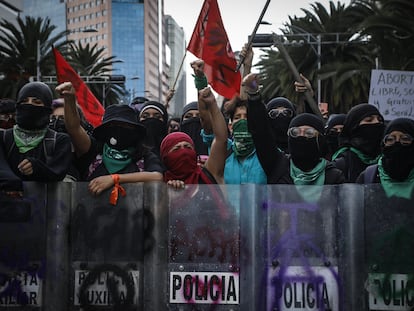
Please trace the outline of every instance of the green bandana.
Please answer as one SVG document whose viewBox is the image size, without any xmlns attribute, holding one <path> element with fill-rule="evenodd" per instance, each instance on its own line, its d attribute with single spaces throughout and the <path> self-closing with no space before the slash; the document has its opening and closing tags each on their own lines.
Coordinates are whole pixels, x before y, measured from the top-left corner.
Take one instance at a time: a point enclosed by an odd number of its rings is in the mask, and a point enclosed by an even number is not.
<svg viewBox="0 0 414 311">
<path fill-rule="evenodd" d="M 292 160 L 290 160 L 290 174 L 296 187 L 298 191 L 304 199 L 308 202 L 314 203 L 318 201 L 320 197 L 322 190 L 318 187 L 308 187 L 311 186 L 323 186 L 325 181 L 325 168 L 327 163 L 326 159 L 320 159 L 320 161 L 311 171 L 305 172 L 295 166 Z"/>
<path fill-rule="evenodd" d="M 120 151 L 116 149 L 110 147 L 105 143 L 103 147 L 103 151 L 102 160 L 104 164 L 104 165 L 110 174 L 112 174 L 118 172 L 123 169 L 127 166 L 132 162 L 131 153 L 134 150 L 128 149 L 122 150 Z"/>
<path fill-rule="evenodd" d="M 403 182 L 396 181 L 391 178 L 385 171 L 382 165 L 382 156 L 378 163 L 378 168 L 381 184 L 388 198 L 394 196 L 407 199 L 411 199 L 413 194 L 414 186 L 414 169 L 412 169 L 407 179 Z"/>
<path fill-rule="evenodd" d="M 372 158 L 366 155 L 359 150 L 353 147 L 342 147 L 333 154 L 332 159 L 333 160 L 335 160 L 339 155 L 348 150 L 349 150 L 356 154 L 362 162 L 368 165 L 370 165 L 378 163 L 379 157 L 378 155 L 376 158 Z"/>
<path fill-rule="evenodd" d="M 14 125 L 13 130 L 13 134 L 15 143 L 18 148 L 20 153 L 25 153 L 35 148 L 41 143 L 44 138 L 47 131 L 47 128 L 42 129 L 38 130 L 26 130 L 21 128 L 17 125 Z"/>
<path fill-rule="evenodd" d="M 252 136 L 248 131 L 247 120 L 242 119 L 233 124 L 233 137 L 234 139 L 233 150 L 236 156 L 244 158 L 251 154 L 255 149 L 255 148 Z"/>
</svg>

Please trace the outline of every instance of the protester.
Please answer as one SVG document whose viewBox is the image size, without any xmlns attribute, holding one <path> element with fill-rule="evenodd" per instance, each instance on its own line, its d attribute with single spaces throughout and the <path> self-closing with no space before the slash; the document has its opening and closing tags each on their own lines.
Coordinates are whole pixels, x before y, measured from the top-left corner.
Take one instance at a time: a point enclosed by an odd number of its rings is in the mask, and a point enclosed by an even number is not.
<svg viewBox="0 0 414 311">
<path fill-rule="evenodd" d="M 158 102 L 154 101 L 148 101 L 144 103 L 139 114 L 139 119 L 141 123 L 145 126 L 146 130 L 146 138 L 144 142 L 145 145 L 151 148 L 152 151 L 158 155 L 161 142 L 167 134 L 167 130 L 168 114 L 166 109 L 164 105 Z"/>
<path fill-rule="evenodd" d="M 331 114 L 328 119 L 325 125 L 325 134 L 327 138 L 328 151 L 326 157 L 328 160 L 332 160 L 332 155 L 337 151 L 339 144 L 339 135 L 341 132 L 343 128 L 345 119 L 346 118 L 346 114 Z"/>
<path fill-rule="evenodd" d="M 277 146 L 281 150 L 288 153 L 288 139 L 287 132 L 290 122 L 296 115 L 295 105 L 286 98 L 284 97 L 277 97 L 270 100 L 266 105 L 266 109 L 267 113 Z"/>
<path fill-rule="evenodd" d="M 387 197 L 395 196 L 409 199 L 413 196 L 414 184 L 414 120 L 406 118 L 396 118 L 387 125 L 381 145 L 382 147 L 382 153 L 377 164 L 369 166 L 360 174 L 356 182 L 359 183 L 381 183 Z"/>
<path fill-rule="evenodd" d="M 343 129 L 339 136 L 339 149 L 332 157 L 335 166 L 343 172 L 347 181 L 353 183 L 359 175 L 367 166 L 377 163 L 381 149 L 381 141 L 384 129 L 384 121 L 382 116 L 375 106 L 368 104 L 360 104 L 351 108 L 345 119 Z"/>
<path fill-rule="evenodd" d="M 6 98 L 2 98 L 4 99 L 0 99 L 0 127 L 1 129 L 5 129 L 12 128 L 15 124 L 16 105 L 16 101 L 12 99 Z"/>
<path fill-rule="evenodd" d="M 248 94 L 248 109 L 249 116 L 248 121 L 249 129 L 253 136 L 259 158 L 263 168 L 267 176 L 267 183 L 272 184 L 318 185 L 335 184 L 339 184 L 344 182 L 344 177 L 341 171 L 337 169 L 329 162 L 323 158 L 326 151 L 326 143 L 324 135 L 324 129 L 323 120 L 316 115 L 305 113 L 298 115 L 291 120 L 288 131 L 288 155 L 275 147 L 276 143 L 267 115 L 266 108 L 262 101 L 258 87 L 259 83 L 259 79 L 257 74 L 250 74 L 244 78 L 243 82 Z"/>
<path fill-rule="evenodd" d="M 75 90 L 70 82 L 66 82 L 57 86 L 56 91 L 65 98 L 65 123 L 66 129 L 70 136 L 78 159 L 78 166 L 83 179 L 89 181 L 88 190 L 96 196 L 113 186 L 116 191 L 121 183 L 128 183 L 154 181 L 162 181 L 162 168 L 158 157 L 142 145 L 145 138 L 145 127 L 138 121 L 136 113 L 132 108 L 126 105 L 112 105 L 106 108 L 101 125 L 95 128 L 92 136 L 88 135 L 81 125 L 76 103 Z M 116 200 L 111 200 L 111 204 L 116 204 Z"/>
<path fill-rule="evenodd" d="M 8 163 L 1 163 L 10 167 L 14 174 L 24 181 L 30 181 L 51 182 L 63 180 L 69 169 L 72 160 L 70 139 L 67 134 L 57 132 L 48 128 L 51 111 L 52 97 L 52 93 L 49 87 L 45 84 L 41 82 L 32 82 L 24 85 L 20 90 L 17 97 L 16 114 L 16 125 L 12 128 L 5 130 L 1 138 L 3 150 Z"/>
<path fill-rule="evenodd" d="M 180 131 L 180 118 L 178 117 L 173 117 L 168 120 L 167 125 L 168 131 L 167 129 L 168 134 L 172 133 L 173 132 Z"/>
<path fill-rule="evenodd" d="M 174 132 L 166 136 L 161 144 L 161 158 L 166 168 L 164 175 L 164 180 L 169 185 L 177 189 L 183 188 L 185 184 L 202 184 L 223 183 L 224 166 L 226 155 L 227 130 L 224 118 L 217 105 L 214 96 L 209 87 L 199 91 L 199 101 L 209 113 L 210 118 L 213 120 L 212 127 L 215 138 L 212 144 L 210 154 L 203 166 L 198 165 L 196 152 L 194 143 L 190 136 L 182 132 Z"/>
<path fill-rule="evenodd" d="M 59 98 L 52 101 L 52 112 L 49 123 L 49 128 L 58 132 L 63 133 L 67 133 L 65 125 L 64 108 L 64 98 Z M 68 173 L 63 180 L 64 181 L 68 182 L 80 180 L 79 172 L 75 164 L 75 155 L 73 145 L 71 145 L 72 149 L 73 156 L 73 160 Z M 88 134 L 91 134 L 93 130 L 93 126 L 85 119 L 81 106 L 77 105 L 78 112 L 80 117 L 82 127 L 83 127 Z"/>
<path fill-rule="evenodd" d="M 198 105 L 197 101 L 193 101 L 184 106 L 183 111 L 181 116 L 180 127 L 180 131 L 185 133 L 190 136 L 194 143 L 196 152 L 198 156 L 208 156 L 208 148 L 203 142 L 201 135 L 202 124 L 199 116 Z"/>
<path fill-rule="evenodd" d="M 229 119 L 229 129 L 232 140 L 229 141 L 224 173 L 224 180 L 226 184 L 245 184 L 249 183 L 266 184 L 266 176 L 261 166 L 255 150 L 251 135 L 248 131 L 247 126 L 247 102 L 239 97 L 235 95 L 230 101 L 226 109 L 226 113 Z M 206 114 L 202 116 L 200 110 L 201 123 L 203 127 L 202 132 L 203 141 L 209 147 L 215 135 L 209 135 L 211 132 L 211 121 Z M 201 60 L 197 60 L 191 63 L 196 77 L 205 77 L 204 72 L 204 62 Z"/>
</svg>

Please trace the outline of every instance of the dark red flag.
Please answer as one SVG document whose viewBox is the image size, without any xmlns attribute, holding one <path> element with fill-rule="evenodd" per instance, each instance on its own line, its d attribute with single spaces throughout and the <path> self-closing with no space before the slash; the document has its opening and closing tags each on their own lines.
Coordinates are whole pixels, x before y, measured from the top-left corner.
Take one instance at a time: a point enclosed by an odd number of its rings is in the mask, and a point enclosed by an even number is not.
<svg viewBox="0 0 414 311">
<path fill-rule="evenodd" d="M 232 97 L 240 92 L 241 74 L 235 71 L 237 64 L 234 54 L 232 50 L 225 30 L 223 25 L 221 16 L 217 2 L 217 0 L 205 0 L 189 43 L 187 49 L 197 57 L 205 62 L 205 72 L 208 82 L 217 93 L 227 98 Z"/>
<path fill-rule="evenodd" d="M 92 124 L 95 127 L 101 124 L 103 115 L 104 113 L 104 109 L 102 105 L 99 101 L 94 95 L 76 72 L 63 57 L 57 49 L 53 47 L 54 58 L 55 56 L 55 62 L 56 72 L 58 83 L 71 82 L 76 91 L 77 100 L 88 122 Z"/>
</svg>

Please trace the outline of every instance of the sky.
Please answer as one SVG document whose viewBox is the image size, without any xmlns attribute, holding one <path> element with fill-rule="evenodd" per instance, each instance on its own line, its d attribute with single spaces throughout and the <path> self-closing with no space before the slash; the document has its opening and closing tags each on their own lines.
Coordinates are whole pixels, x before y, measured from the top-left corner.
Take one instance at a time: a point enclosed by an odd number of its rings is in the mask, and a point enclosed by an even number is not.
<svg viewBox="0 0 414 311">
<path fill-rule="evenodd" d="M 255 26 L 267 1 L 265 0 L 217 0 L 224 26 L 233 51 L 239 51 L 247 41 Z M 329 0 L 306 1 L 304 0 L 271 0 L 262 20 L 271 23 L 271 25 L 260 25 L 258 29 L 257 33 L 280 33 L 279 29 L 289 21 L 289 16 L 293 17 L 295 16 L 300 17 L 305 16 L 301 8 L 313 11 L 310 5 L 318 2 L 329 9 Z M 204 0 L 164 0 L 164 14 L 171 15 L 174 19 L 184 30 L 186 37 L 187 45 L 191 37 Z M 196 59 L 189 51 L 187 54 L 185 67 L 187 72 L 187 102 L 196 100 L 197 96 L 192 76 L 191 77 L 192 70 L 190 66 L 190 62 Z M 259 49 L 254 49 L 255 56 L 254 62 L 258 60 Z M 349 4 L 351 0 L 339 0 L 340 3 Z M 332 1 L 336 4 L 337 0 Z M 252 71 L 255 71 L 253 67 Z"/>
</svg>

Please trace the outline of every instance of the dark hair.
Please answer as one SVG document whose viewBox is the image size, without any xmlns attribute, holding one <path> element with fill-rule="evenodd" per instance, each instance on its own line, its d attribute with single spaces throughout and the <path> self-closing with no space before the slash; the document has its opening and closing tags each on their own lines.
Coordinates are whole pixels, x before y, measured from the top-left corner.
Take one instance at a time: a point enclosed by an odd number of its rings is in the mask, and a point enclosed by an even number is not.
<svg viewBox="0 0 414 311">
<path fill-rule="evenodd" d="M 241 107 L 245 107 L 247 111 L 248 104 L 247 100 L 245 100 L 241 99 L 238 95 L 231 100 L 231 103 L 229 107 L 228 106 L 227 114 L 231 121 L 233 121 L 234 115 L 237 108 Z"/>
</svg>

